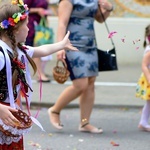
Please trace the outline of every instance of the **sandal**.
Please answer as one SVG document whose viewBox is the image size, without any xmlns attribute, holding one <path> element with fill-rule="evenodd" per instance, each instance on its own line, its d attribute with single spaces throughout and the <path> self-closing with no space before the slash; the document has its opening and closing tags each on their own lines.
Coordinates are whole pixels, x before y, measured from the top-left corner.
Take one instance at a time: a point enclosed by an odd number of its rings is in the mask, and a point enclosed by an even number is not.
<svg viewBox="0 0 150 150">
<path fill-rule="evenodd" d="M 95 127 L 92 129 L 91 130 L 86 128 L 87 125 L 89 125 L 88 121 L 87 123 L 86 123 L 81 126 L 79 126 L 79 131 L 83 132 L 96 133 L 103 133 L 103 130 L 101 128 L 97 128 Z"/>
<path fill-rule="evenodd" d="M 50 79 L 46 80 L 41 80 L 43 79 L 37 81 L 40 82 L 47 83 L 52 81 Z"/>
<path fill-rule="evenodd" d="M 48 113 L 49 115 L 51 124 L 56 128 L 60 130 L 61 128 L 62 130 L 63 126 L 60 122 L 56 123 L 58 122 L 53 122 L 51 119 L 53 114 L 54 116 L 54 114 L 57 115 L 59 118 L 60 113 L 56 112 L 51 110 L 51 108 L 48 109 Z"/>
<path fill-rule="evenodd" d="M 50 78 L 50 75 L 49 74 L 45 74 L 46 77 L 49 78 Z"/>
</svg>

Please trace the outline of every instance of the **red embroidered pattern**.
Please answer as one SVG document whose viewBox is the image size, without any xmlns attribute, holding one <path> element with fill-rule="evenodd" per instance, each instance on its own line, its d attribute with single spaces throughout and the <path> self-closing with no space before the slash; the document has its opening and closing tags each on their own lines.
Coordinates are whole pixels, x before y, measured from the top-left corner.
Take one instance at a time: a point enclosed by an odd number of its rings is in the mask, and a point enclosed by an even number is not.
<svg viewBox="0 0 150 150">
<path fill-rule="evenodd" d="M 0 150 L 24 150 L 23 139 L 24 138 L 20 139 L 20 141 L 16 142 L 18 143 L 13 142 L 9 145 L 6 144 L 0 145 Z"/>
</svg>

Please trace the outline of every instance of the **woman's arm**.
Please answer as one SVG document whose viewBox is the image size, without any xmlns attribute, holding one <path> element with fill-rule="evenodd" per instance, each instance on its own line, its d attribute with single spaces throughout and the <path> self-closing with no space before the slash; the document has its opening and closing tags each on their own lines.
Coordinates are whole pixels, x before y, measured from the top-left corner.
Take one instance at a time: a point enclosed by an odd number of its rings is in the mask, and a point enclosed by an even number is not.
<svg viewBox="0 0 150 150">
<path fill-rule="evenodd" d="M 33 7 L 33 0 L 24 0 L 24 3 L 28 5 L 29 11 L 29 13 L 32 13 L 30 14 L 35 13 L 41 16 L 41 17 L 45 15 L 45 9 L 41 7 Z"/>
<path fill-rule="evenodd" d="M 105 21 L 103 19 L 101 13 L 102 12 L 103 15 L 105 20 L 107 19 L 111 12 L 112 10 L 113 12 L 113 5 L 109 2 L 106 0 L 99 0 L 99 7 L 98 5 L 99 8 L 95 17 L 96 20 L 101 23 Z M 101 8 L 101 12 L 100 11 Z"/>
<path fill-rule="evenodd" d="M 70 32 L 68 31 L 63 40 L 57 43 L 52 44 L 48 44 L 36 47 L 34 47 L 34 52 L 33 57 L 41 57 L 46 56 L 61 50 L 63 49 L 68 50 L 78 51 L 79 50 L 75 47 L 73 47 L 68 38 L 70 34 Z"/>
<path fill-rule="evenodd" d="M 42 8 L 30 8 L 29 11 L 29 13 L 35 13 L 41 16 L 41 17 L 46 15 L 45 14 L 46 9 Z"/>
<path fill-rule="evenodd" d="M 73 7 L 71 2 L 68 0 L 61 0 L 59 4 L 58 11 L 58 22 L 57 37 L 57 41 L 61 41 L 65 35 L 67 31 L 65 30 L 67 30 L 68 22 L 69 22 Z M 62 49 L 63 50 L 57 53 L 57 58 L 60 59 L 65 59 L 65 51 Z"/>
<path fill-rule="evenodd" d="M 33 4 L 33 0 L 24 0 L 24 4 L 27 4 L 29 8 L 31 8 Z"/>
</svg>

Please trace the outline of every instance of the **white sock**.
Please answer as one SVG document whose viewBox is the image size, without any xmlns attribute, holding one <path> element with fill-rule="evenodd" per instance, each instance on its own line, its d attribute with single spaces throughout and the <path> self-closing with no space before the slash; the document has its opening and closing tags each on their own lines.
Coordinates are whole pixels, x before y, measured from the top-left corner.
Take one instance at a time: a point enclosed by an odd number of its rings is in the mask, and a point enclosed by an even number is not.
<svg viewBox="0 0 150 150">
<path fill-rule="evenodd" d="M 142 126 L 150 128 L 150 124 L 149 126 L 148 122 L 150 115 L 150 100 L 147 100 L 146 103 L 143 108 L 140 122 L 140 126 L 141 124 Z"/>
</svg>

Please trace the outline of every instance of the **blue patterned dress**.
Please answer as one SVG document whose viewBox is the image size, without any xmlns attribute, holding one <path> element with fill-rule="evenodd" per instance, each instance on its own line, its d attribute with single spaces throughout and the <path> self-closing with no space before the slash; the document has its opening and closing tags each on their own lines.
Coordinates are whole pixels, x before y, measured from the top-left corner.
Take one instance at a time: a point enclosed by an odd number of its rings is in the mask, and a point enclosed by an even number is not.
<svg viewBox="0 0 150 150">
<path fill-rule="evenodd" d="M 66 61 L 70 72 L 70 76 L 71 80 L 77 79 L 80 78 L 96 76 L 98 75 L 98 59 L 97 55 L 95 39 L 94 26 L 94 17 L 97 11 L 98 7 L 98 0 L 70 0 L 73 6 L 73 10 L 68 24 L 67 30 L 71 31 L 70 32 L 70 36 L 69 38 L 72 44 L 79 49 L 79 52 L 67 51 L 66 54 Z"/>
</svg>

